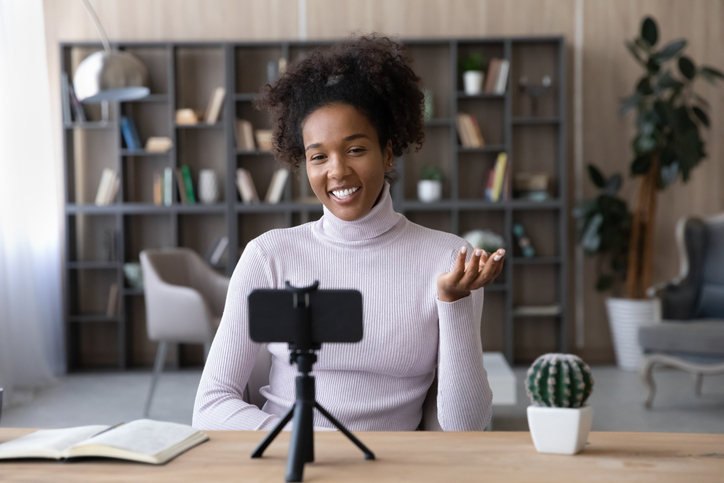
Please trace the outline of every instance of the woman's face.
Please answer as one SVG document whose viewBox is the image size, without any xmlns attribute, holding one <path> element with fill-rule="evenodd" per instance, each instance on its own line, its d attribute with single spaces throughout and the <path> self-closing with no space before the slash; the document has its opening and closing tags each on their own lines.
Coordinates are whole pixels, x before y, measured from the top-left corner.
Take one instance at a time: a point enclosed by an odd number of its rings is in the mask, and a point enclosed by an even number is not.
<svg viewBox="0 0 724 483">
<path fill-rule="evenodd" d="M 302 132 L 305 149 L 306 169 L 311 186 L 315 194 L 333 215 L 345 221 L 357 220 L 369 213 L 378 199 L 384 184 L 385 172 L 392 169 L 393 155 L 390 143 L 381 151 L 376 131 L 367 118 L 355 108 L 346 104 L 333 104 L 318 109 L 309 115 L 303 123 Z"/>
</svg>

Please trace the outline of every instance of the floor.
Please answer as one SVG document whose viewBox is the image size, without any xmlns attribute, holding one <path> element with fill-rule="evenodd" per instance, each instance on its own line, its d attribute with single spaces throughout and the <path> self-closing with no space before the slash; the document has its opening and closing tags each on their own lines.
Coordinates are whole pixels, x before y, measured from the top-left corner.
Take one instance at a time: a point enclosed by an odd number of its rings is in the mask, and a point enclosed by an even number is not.
<svg viewBox="0 0 724 483">
<path fill-rule="evenodd" d="M 593 431 L 636 431 L 659 432 L 724 433 L 724 375 L 705 377 L 701 398 L 694 396 L 694 376 L 678 371 L 661 369 L 654 373 L 658 391 L 651 411 L 642 407 L 647 392 L 638 374 L 620 371 L 616 367 L 598 366 L 592 368 L 595 382 L 593 394 L 589 400 L 594 409 Z M 30 402 L 3 410 L 0 427 L 36 427 L 53 428 L 95 424 L 112 424 L 141 418 L 145 398 L 150 380 L 150 373 L 141 371 L 111 374 L 74 374 L 63 377 L 54 385 L 38 391 Z M 154 419 L 191 424 L 194 396 L 201 374 L 199 369 L 164 373 L 158 384 L 150 415 Z M 516 431 L 528 431 L 525 409 L 528 403 L 522 383 L 527 367 L 515 367 L 514 371 L 519 382 L 517 404 L 513 406 L 494 408 L 493 430 Z"/>
</svg>

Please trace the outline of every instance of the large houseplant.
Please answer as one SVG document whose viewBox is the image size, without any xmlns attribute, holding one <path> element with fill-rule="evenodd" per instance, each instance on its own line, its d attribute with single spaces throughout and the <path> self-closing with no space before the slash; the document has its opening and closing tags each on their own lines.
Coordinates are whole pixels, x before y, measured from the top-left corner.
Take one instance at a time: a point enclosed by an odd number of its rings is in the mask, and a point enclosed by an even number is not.
<svg viewBox="0 0 724 483">
<path fill-rule="evenodd" d="M 637 368 L 641 356 L 637 340 L 638 325 L 654 321 L 658 316 L 658 302 L 646 298 L 646 291 L 651 285 L 656 204 L 658 191 L 667 188 L 681 176 L 683 183 L 688 181 L 691 171 L 705 156 L 704 145 L 698 132 L 701 127 L 708 127 L 707 102 L 693 91 L 694 82 L 701 77 L 713 84 L 724 77 L 720 71 L 708 66 L 697 66 L 684 52 L 686 40 L 674 40 L 660 48 L 656 47 L 659 35 L 657 25 L 651 17 L 646 17 L 642 22 L 639 36 L 632 42 L 626 42 L 627 48 L 644 71 L 631 95 L 622 101 L 620 109 L 621 116 L 635 110 L 635 133 L 632 143 L 633 158 L 629 172 L 639 185 L 632 214 L 628 217 L 625 202 L 605 198 L 601 206 L 601 195 L 594 200 L 585 200 L 576 207 L 573 214 L 579 219 L 578 238 L 588 256 L 611 255 L 611 270 L 597 279 L 597 290 L 621 289 L 625 297 L 609 297 L 606 302 L 619 367 L 632 370 Z M 609 195 L 614 194 L 621 185 L 617 174 L 606 180 L 596 168 L 588 167 L 595 185 Z M 617 280 L 625 282 L 623 287 L 614 285 Z"/>
</svg>

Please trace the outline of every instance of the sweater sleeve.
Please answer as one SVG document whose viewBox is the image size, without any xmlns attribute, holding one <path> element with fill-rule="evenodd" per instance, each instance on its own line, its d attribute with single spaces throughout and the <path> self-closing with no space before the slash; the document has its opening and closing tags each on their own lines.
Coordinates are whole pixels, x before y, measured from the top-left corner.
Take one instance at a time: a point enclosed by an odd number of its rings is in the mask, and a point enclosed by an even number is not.
<svg viewBox="0 0 724 483">
<path fill-rule="evenodd" d="M 280 418 L 266 413 L 241 399 L 259 352 L 260 344 L 254 342 L 249 338 L 247 296 L 251 290 L 258 288 L 273 288 L 273 275 L 267 259 L 253 241 L 247 245 L 231 278 L 222 318 L 205 364 L 195 401 L 193 415 L 193 426 L 198 429 L 207 430 L 251 430 L 272 428 Z"/>
<path fill-rule="evenodd" d="M 446 431 L 461 431 L 484 430 L 492 415 L 492 393 L 483 363 L 483 355 L 480 330 L 484 299 L 484 287 L 471 292 L 470 295 L 452 303 L 448 303 L 437 300 L 439 324 L 438 383 L 437 401 L 438 417 L 441 428 Z"/>
</svg>

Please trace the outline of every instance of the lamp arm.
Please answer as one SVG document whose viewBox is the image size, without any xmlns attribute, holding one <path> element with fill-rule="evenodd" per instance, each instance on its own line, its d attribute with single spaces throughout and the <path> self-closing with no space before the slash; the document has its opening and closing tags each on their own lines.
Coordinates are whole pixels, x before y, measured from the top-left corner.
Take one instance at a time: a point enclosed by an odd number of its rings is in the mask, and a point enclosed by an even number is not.
<svg viewBox="0 0 724 483">
<path fill-rule="evenodd" d="M 106 34 L 95 12 L 90 4 L 88 0 L 83 0 L 83 4 L 84 3 L 92 18 L 100 36 L 104 46 L 106 53 L 110 54 L 111 50 L 109 42 Z"/>
</svg>

